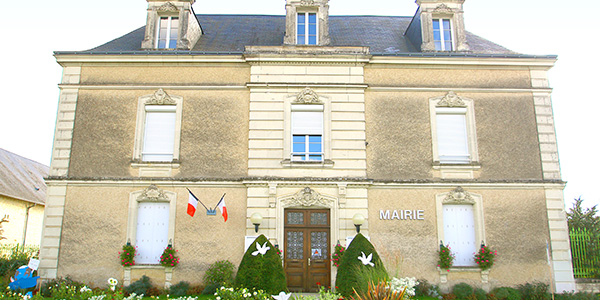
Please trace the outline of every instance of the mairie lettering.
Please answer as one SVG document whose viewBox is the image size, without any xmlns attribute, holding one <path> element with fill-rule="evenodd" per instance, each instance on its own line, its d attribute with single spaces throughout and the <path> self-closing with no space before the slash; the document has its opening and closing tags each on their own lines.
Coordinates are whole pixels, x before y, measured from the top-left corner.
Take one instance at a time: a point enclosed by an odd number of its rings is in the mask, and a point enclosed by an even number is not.
<svg viewBox="0 0 600 300">
<path fill-rule="evenodd" d="M 424 220 L 424 210 L 380 210 L 380 220 Z"/>
</svg>

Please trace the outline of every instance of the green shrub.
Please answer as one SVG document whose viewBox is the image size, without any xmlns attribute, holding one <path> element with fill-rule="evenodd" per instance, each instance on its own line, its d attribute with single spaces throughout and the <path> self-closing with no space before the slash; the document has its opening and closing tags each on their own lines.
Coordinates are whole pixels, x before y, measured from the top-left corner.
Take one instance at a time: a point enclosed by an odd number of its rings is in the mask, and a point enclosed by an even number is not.
<svg viewBox="0 0 600 300">
<path fill-rule="evenodd" d="M 274 247 L 263 234 L 252 243 L 246 252 L 239 266 L 237 275 L 235 279 L 235 286 L 258 290 L 262 290 L 269 294 L 278 294 L 282 291 L 287 291 L 287 284 L 281 258 Z M 270 248 L 264 254 L 251 255 L 257 251 L 257 244 L 261 246 L 265 245 Z"/>
<path fill-rule="evenodd" d="M 214 295 L 214 294 L 222 285 L 219 283 L 213 283 L 206 285 L 206 286 L 202 291 L 202 295 Z"/>
<path fill-rule="evenodd" d="M 548 288 L 549 288 L 548 284 L 540 282 L 533 283 L 529 283 L 518 285 L 517 287 L 523 299 L 534 300 L 546 300 L 551 298 L 551 296 L 548 292 Z"/>
<path fill-rule="evenodd" d="M 230 261 L 226 260 L 222 260 L 214 263 L 210 265 L 204 276 L 204 284 L 208 286 L 208 285 L 213 284 L 219 284 L 222 286 L 229 286 L 234 282 L 235 267 Z"/>
<path fill-rule="evenodd" d="M 460 283 L 455 285 L 454 285 L 452 289 L 452 293 L 459 299 L 468 299 L 472 294 L 473 296 L 473 289 L 469 284 L 465 283 Z"/>
<path fill-rule="evenodd" d="M 152 284 L 149 277 L 148 277 L 144 275 L 143 277 L 138 280 L 132 283 L 128 286 L 123 288 L 124 291 L 128 294 L 136 293 L 134 294 L 139 295 L 151 296 L 150 294 L 152 286 Z"/>
<path fill-rule="evenodd" d="M 69 276 L 65 278 L 58 278 L 45 281 L 42 284 L 39 292 L 42 296 L 47 298 L 52 297 L 54 291 L 54 293 L 60 289 L 66 287 L 76 287 L 77 291 L 78 290 L 85 285 L 80 282 L 72 280 Z"/>
<path fill-rule="evenodd" d="M 521 300 L 521 296 L 519 291 L 516 289 L 509 287 L 501 287 L 493 290 L 491 294 L 492 294 L 499 300 Z"/>
<path fill-rule="evenodd" d="M 418 283 L 415 287 L 415 296 L 418 297 L 431 297 L 438 298 L 440 295 L 440 291 L 438 286 L 430 284 L 426 279 L 417 279 Z"/>
<path fill-rule="evenodd" d="M 169 287 L 168 292 L 168 294 L 172 297 L 177 297 L 186 296 L 188 293 L 189 288 L 190 290 L 190 285 L 187 281 L 182 281 L 178 283 Z"/>
<path fill-rule="evenodd" d="M 571 292 L 572 293 L 556 294 L 555 296 L 555 300 L 596 300 L 600 299 L 600 296 L 597 294 L 582 292 L 573 293 Z"/>
<path fill-rule="evenodd" d="M 354 290 L 361 295 L 366 294 L 368 290 L 369 282 L 376 286 L 379 282 L 388 280 L 389 276 L 380 258 L 372 244 L 359 232 L 354 238 L 346 250 L 338 268 L 336 280 L 337 291 L 346 298 L 350 297 L 354 294 Z M 372 254 L 371 262 L 374 266 L 368 265 L 364 265 L 358 258 L 363 256 L 363 252 L 366 257 Z"/>
<path fill-rule="evenodd" d="M 475 298 L 478 300 L 486 300 L 487 298 L 487 294 L 484 290 L 480 288 L 476 288 L 474 291 Z"/>
</svg>

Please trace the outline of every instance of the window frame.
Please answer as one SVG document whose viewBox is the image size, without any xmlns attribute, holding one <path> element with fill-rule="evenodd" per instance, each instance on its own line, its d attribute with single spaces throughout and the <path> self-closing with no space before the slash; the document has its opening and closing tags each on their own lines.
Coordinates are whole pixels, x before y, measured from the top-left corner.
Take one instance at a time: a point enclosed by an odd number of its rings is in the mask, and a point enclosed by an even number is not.
<svg viewBox="0 0 600 300">
<path fill-rule="evenodd" d="M 148 202 L 169 203 L 169 214 L 168 237 L 169 243 L 173 244 L 175 234 L 175 230 L 177 195 L 175 192 L 165 191 L 154 185 L 150 185 L 148 188 L 130 193 L 129 198 L 128 218 L 127 235 L 127 241 L 134 245 L 137 237 L 137 225 L 139 209 L 139 204 L 142 203 Z M 159 265 L 158 260 L 156 264 L 143 264 L 143 266 L 152 266 Z"/>
<path fill-rule="evenodd" d="M 432 18 L 432 29 L 434 48 L 437 51 L 455 51 L 455 37 L 453 19 L 451 16 L 440 16 Z M 440 37 L 441 40 L 439 40 L 440 44 L 440 49 L 437 49 L 436 43 L 439 42 L 435 38 L 435 33 L 436 31 L 434 23 L 437 21 L 439 25 Z M 447 42 L 444 38 L 444 34 L 443 34 L 445 30 L 448 30 L 450 33 L 450 45 L 451 49 L 446 49 L 446 42 Z M 447 20 L 449 24 L 449 29 L 445 29 L 443 25 L 445 20 Z"/>
<path fill-rule="evenodd" d="M 155 49 L 176 49 L 179 39 L 181 25 L 179 15 L 173 16 L 167 16 L 163 15 L 163 16 L 159 15 L 157 19 L 156 31 L 155 44 Z M 159 47 L 161 35 L 160 36 L 161 28 L 161 21 L 166 18 L 167 20 L 167 26 L 165 47 Z M 173 22 L 171 21 L 176 18 L 178 22 L 177 31 L 177 36 L 175 40 L 175 47 L 168 47 L 170 46 L 172 27 Z"/>
<path fill-rule="evenodd" d="M 476 164 L 479 162 L 475 119 L 474 108 L 474 101 L 470 99 L 458 96 L 453 92 L 449 92 L 446 96 L 433 98 L 429 99 L 430 109 L 430 117 L 432 141 L 432 148 L 434 165 L 445 165 L 450 166 L 454 165 L 459 166 L 466 166 Z M 467 140 L 468 146 L 468 150 L 470 157 L 469 161 L 463 162 L 445 162 L 441 161 L 440 157 L 438 141 L 438 126 L 437 122 L 438 108 L 457 108 L 466 109 L 465 114 Z"/>
<path fill-rule="evenodd" d="M 444 226 L 444 206 L 451 205 L 473 205 L 473 221 L 475 229 L 475 237 L 476 249 L 478 249 L 477 244 L 481 242 L 485 243 L 485 226 L 483 210 L 483 200 L 482 195 L 465 191 L 462 187 L 458 187 L 452 191 L 444 193 L 436 194 L 435 198 L 436 204 L 437 230 L 438 241 L 441 241 L 446 246 Z M 475 265 L 468 266 L 456 266 L 462 268 L 473 268 L 480 269 Z M 470 252 L 469 255 L 473 255 Z"/>
<path fill-rule="evenodd" d="M 291 109 L 291 123 L 290 132 L 291 130 L 290 159 L 293 162 L 323 162 L 325 158 L 324 147 L 324 133 L 325 129 L 324 108 L 323 104 L 292 104 Z M 299 132 L 294 126 L 295 113 L 316 113 L 320 114 L 321 120 L 319 132 Z M 320 136 L 321 139 L 320 144 L 320 152 L 310 152 L 310 136 Z M 304 152 L 294 152 L 294 145 L 296 144 L 294 140 L 295 136 L 301 136 L 305 137 L 304 145 L 305 144 Z M 321 159 L 317 160 L 311 160 L 309 156 L 320 155 Z M 296 159 L 294 158 L 299 155 L 303 155 L 305 159 Z"/>
<path fill-rule="evenodd" d="M 133 162 L 137 163 L 153 165 L 168 164 L 176 163 L 179 161 L 181 132 L 182 124 L 182 111 L 183 97 L 168 95 L 164 90 L 160 89 L 152 95 L 139 96 L 138 101 L 136 129 L 133 156 Z M 146 128 L 146 119 L 147 113 L 146 106 L 175 106 L 175 125 L 174 140 L 173 159 L 170 161 L 143 161 L 144 139 Z"/>
<path fill-rule="evenodd" d="M 318 13 L 315 11 L 298 11 L 296 14 L 296 25 L 295 29 L 296 33 L 296 45 L 319 45 L 319 22 Z M 315 43 L 313 44 L 310 43 L 310 30 L 311 24 L 309 20 L 312 13 L 315 17 Z M 300 15 L 304 15 L 305 20 L 304 25 L 305 34 L 304 35 L 304 41 L 300 44 L 300 35 L 297 29 L 301 26 L 299 21 Z"/>
</svg>

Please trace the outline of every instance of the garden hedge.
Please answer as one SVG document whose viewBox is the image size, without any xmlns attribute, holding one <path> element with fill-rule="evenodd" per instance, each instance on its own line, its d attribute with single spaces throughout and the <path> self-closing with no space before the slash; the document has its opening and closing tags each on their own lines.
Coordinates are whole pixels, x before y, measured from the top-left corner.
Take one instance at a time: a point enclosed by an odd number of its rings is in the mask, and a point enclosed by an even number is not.
<svg viewBox="0 0 600 300">
<path fill-rule="evenodd" d="M 389 277 L 384 265 L 374 247 L 363 235 L 359 233 L 354 238 L 346 250 L 338 268 L 336 279 L 337 292 L 346 298 L 350 297 L 354 294 L 354 290 L 360 294 L 367 293 L 369 281 L 376 285 L 381 281 L 387 281 Z M 374 265 L 364 265 L 358 257 L 362 257 L 362 252 L 367 256 L 372 255 L 371 263 Z"/>
<path fill-rule="evenodd" d="M 239 266 L 235 281 L 235 287 L 244 287 L 250 289 L 262 290 L 268 293 L 276 295 L 283 291 L 287 291 L 287 284 L 281 258 L 274 247 L 263 234 L 252 243 L 246 252 Z M 257 249 L 257 244 L 265 245 L 270 248 L 264 255 L 262 254 L 252 255 Z"/>
</svg>

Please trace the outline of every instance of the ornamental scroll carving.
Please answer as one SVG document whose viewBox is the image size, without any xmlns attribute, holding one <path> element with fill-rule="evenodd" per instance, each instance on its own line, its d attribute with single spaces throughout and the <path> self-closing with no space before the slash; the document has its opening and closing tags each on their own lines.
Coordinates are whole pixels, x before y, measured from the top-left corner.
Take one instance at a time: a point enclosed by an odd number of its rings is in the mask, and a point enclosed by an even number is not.
<svg viewBox="0 0 600 300">
<path fill-rule="evenodd" d="M 161 12 L 178 12 L 179 10 L 175 5 L 170 2 L 166 2 L 166 3 L 159 7 L 158 11 Z"/>
<path fill-rule="evenodd" d="M 162 88 L 158 90 L 152 96 L 145 104 L 150 105 L 176 105 L 176 103 Z"/>
<path fill-rule="evenodd" d="M 438 107 L 466 107 L 467 105 L 465 101 L 467 99 L 457 95 L 454 91 L 449 91 L 447 95 L 442 97 L 434 98 L 434 100 L 438 101 L 436 105 Z"/>
<path fill-rule="evenodd" d="M 286 207 L 298 206 L 307 207 L 313 206 L 326 207 L 332 207 L 333 201 L 326 198 L 317 192 L 308 187 L 306 187 L 287 199 L 283 200 Z"/>
<path fill-rule="evenodd" d="M 169 198 L 166 195 L 163 190 L 159 189 L 156 185 L 152 184 L 147 188 L 138 196 L 137 201 L 140 202 L 144 201 L 149 202 L 170 202 Z"/>
<path fill-rule="evenodd" d="M 313 0 L 301 0 L 300 5 L 303 6 L 313 6 L 315 5 L 315 1 Z"/>
<path fill-rule="evenodd" d="M 308 87 L 307 87 L 297 95 L 295 103 L 310 104 L 321 104 L 322 102 L 319 98 L 319 97 L 315 91 Z"/>
<path fill-rule="evenodd" d="M 435 8 L 433 12 L 436 13 L 452 13 L 454 12 L 452 8 L 451 8 L 445 4 L 440 4 Z"/>
<path fill-rule="evenodd" d="M 459 186 L 454 190 L 448 193 L 442 202 L 444 204 L 475 204 L 475 201 L 468 191 L 467 193 L 463 188 Z"/>
</svg>

